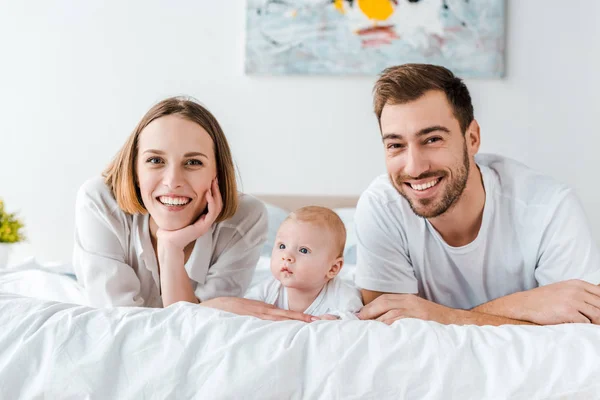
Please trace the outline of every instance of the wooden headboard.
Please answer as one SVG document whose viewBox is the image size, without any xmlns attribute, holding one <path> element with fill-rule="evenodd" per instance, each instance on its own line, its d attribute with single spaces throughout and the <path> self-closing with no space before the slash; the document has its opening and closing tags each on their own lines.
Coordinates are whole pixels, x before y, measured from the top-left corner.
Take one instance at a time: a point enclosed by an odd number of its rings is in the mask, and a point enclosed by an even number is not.
<svg viewBox="0 0 600 400">
<path fill-rule="evenodd" d="M 355 208 L 359 197 L 351 196 L 314 196 L 292 195 L 260 195 L 254 194 L 253 196 L 265 202 L 289 211 L 293 211 L 302 207 L 312 205 L 327 207 L 332 209 L 339 208 Z"/>
</svg>

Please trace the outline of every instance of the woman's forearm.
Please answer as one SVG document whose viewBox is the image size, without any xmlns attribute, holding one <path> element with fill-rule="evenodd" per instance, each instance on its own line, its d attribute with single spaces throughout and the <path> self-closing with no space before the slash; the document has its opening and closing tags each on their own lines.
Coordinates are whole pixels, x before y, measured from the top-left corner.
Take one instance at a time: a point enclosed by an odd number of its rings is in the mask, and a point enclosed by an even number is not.
<svg viewBox="0 0 600 400">
<path fill-rule="evenodd" d="M 165 247 L 159 244 L 158 249 L 158 256 L 160 268 L 160 282 L 162 294 L 163 306 L 166 307 L 180 301 L 184 301 L 194 303 L 199 303 L 190 283 L 190 279 L 184 266 L 185 258 L 183 250 Z"/>
</svg>

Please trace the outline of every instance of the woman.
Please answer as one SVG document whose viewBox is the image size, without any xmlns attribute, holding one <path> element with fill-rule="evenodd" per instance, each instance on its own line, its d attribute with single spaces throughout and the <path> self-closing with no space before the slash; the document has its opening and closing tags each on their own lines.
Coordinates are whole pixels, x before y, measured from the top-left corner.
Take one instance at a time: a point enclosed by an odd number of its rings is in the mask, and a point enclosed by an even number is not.
<svg viewBox="0 0 600 400">
<path fill-rule="evenodd" d="M 276 309 L 265 304 L 235 297 L 243 295 L 251 280 L 267 230 L 267 216 L 263 204 L 250 196 L 238 193 L 233 163 L 228 143 L 217 121 L 209 111 L 195 102 L 180 98 L 169 98 L 153 106 L 141 120 L 102 177 L 87 181 L 79 191 L 76 203 L 76 221 L 74 266 L 77 277 L 84 287 L 90 304 L 97 307 L 128 306 L 165 307 L 180 301 L 196 303 L 244 315 L 252 315 L 267 319 L 296 319 L 310 321 L 310 316 Z"/>
</svg>

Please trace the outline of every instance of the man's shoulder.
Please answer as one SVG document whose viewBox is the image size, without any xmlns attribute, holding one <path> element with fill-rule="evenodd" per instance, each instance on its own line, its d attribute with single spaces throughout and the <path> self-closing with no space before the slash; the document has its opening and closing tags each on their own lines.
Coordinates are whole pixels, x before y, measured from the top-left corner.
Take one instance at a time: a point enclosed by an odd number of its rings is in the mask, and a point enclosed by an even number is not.
<svg viewBox="0 0 600 400">
<path fill-rule="evenodd" d="M 364 211 L 368 210 L 372 213 L 403 213 L 411 210 L 408 202 L 400 194 L 391 181 L 387 174 L 382 174 L 374 179 L 364 192 L 360 196 L 357 206 L 357 211 Z"/>
<path fill-rule="evenodd" d="M 476 162 L 482 169 L 486 183 L 492 183 L 494 192 L 503 200 L 527 207 L 535 207 L 547 205 L 557 202 L 571 191 L 570 187 L 552 177 L 511 158 L 493 154 L 482 154 L 476 156 Z"/>
</svg>

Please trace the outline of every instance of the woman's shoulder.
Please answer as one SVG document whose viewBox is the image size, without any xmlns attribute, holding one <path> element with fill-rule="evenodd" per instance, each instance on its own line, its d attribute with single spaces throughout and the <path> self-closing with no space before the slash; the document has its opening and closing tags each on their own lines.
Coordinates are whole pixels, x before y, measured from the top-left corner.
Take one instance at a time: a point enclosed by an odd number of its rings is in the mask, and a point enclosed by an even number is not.
<svg viewBox="0 0 600 400">
<path fill-rule="evenodd" d="M 82 184 L 79 189 L 76 202 L 77 207 L 93 206 L 97 208 L 112 212 L 120 211 L 118 204 L 109 186 L 105 182 L 104 178 L 102 176 L 98 176 L 89 179 Z"/>
<path fill-rule="evenodd" d="M 80 186 L 77 196 L 75 207 L 76 246 L 86 243 L 86 248 L 92 248 L 103 254 L 119 254 L 123 256 L 129 246 L 131 230 L 132 216 L 121 210 L 111 191 L 110 187 L 106 185 L 102 177 L 96 177 L 86 181 Z"/>
<path fill-rule="evenodd" d="M 238 206 L 234 215 L 230 218 L 220 223 L 223 225 L 246 231 L 258 224 L 260 225 L 264 224 L 266 231 L 267 219 L 267 211 L 263 202 L 253 196 L 239 192 L 238 195 Z"/>
</svg>

